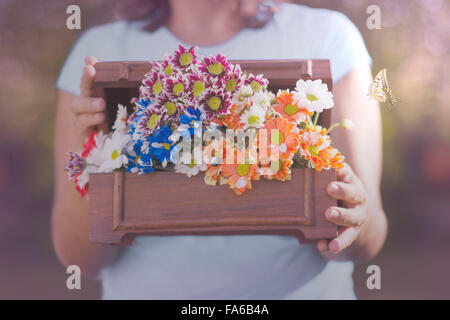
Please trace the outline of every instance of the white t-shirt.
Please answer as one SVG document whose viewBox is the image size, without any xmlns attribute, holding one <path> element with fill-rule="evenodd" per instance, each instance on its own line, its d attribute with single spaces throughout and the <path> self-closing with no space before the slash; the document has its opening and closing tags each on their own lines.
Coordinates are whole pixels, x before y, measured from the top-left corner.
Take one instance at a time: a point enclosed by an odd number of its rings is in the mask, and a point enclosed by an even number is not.
<svg viewBox="0 0 450 320">
<path fill-rule="evenodd" d="M 167 236 L 137 237 L 134 246 L 127 248 L 117 262 L 102 270 L 103 298 L 108 299 L 354 299 L 352 275 L 353 262 L 328 262 L 322 259 L 312 244 L 299 244 L 295 237 L 268 235 L 237 235 L 233 236 Z M 262 29 L 245 29 L 228 41 L 219 45 L 199 48 L 199 55 L 210 55 L 221 52 L 231 59 L 330 59 L 333 79 L 335 83 L 359 63 L 372 63 L 359 31 L 345 15 L 325 9 L 317 9 L 291 4 L 283 4 L 281 12 L 276 14 L 273 20 Z M 189 46 L 175 37 L 167 28 L 163 27 L 152 33 L 142 30 L 143 23 L 130 23 L 120 21 L 90 29 L 82 35 L 70 54 L 63 68 L 56 87 L 78 95 L 85 55 L 93 55 L 104 61 L 161 59 L 165 53 L 176 49 L 178 43 Z"/>
</svg>

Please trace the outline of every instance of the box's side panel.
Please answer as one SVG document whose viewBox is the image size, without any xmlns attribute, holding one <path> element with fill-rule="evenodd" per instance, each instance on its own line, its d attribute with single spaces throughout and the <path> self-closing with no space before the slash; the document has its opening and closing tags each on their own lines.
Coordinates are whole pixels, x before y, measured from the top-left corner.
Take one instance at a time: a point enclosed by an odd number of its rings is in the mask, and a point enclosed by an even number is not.
<svg viewBox="0 0 450 320">
<path fill-rule="evenodd" d="M 90 230 L 90 241 L 94 243 L 120 243 L 123 233 L 119 231 L 113 231 L 113 211 L 114 201 L 113 197 L 114 179 L 114 174 L 97 173 L 99 174 L 90 174 L 89 191 L 89 208 Z"/>
<path fill-rule="evenodd" d="M 314 188 L 313 186 L 314 194 L 314 225 L 311 227 L 300 227 L 299 229 L 303 234 L 304 240 L 309 241 L 334 238 L 337 234 L 338 227 L 334 224 L 326 220 L 325 216 L 325 212 L 329 207 L 337 205 L 337 201 L 330 196 L 327 192 L 327 185 L 332 181 L 336 181 L 336 173 L 334 169 L 332 170 L 318 172 L 314 170 Z"/>
</svg>

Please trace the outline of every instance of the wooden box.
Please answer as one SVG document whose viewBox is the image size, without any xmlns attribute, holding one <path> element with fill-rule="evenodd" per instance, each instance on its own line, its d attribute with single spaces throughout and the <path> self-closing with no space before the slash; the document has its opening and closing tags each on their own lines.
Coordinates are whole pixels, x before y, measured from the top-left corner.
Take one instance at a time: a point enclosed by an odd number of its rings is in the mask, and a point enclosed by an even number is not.
<svg viewBox="0 0 450 320">
<path fill-rule="evenodd" d="M 122 172 L 91 174 L 89 195 L 90 209 L 90 239 L 92 243 L 113 244 L 131 244 L 136 235 L 191 235 L 274 234 L 295 236 L 301 241 L 307 242 L 336 237 L 337 226 L 325 220 L 324 213 L 328 207 L 337 205 L 336 201 L 327 194 L 326 187 L 329 182 L 336 179 L 334 170 L 318 172 L 313 169 L 292 168 L 292 181 L 285 182 L 262 180 L 253 182 L 253 189 L 239 196 L 226 186 L 209 186 L 204 183 L 203 174 L 190 178 L 184 175 L 164 171 L 154 172 L 148 175 L 140 175 Z M 151 68 L 151 62 L 103 62 L 96 64 L 95 85 L 98 95 L 105 97 L 108 111 L 108 121 L 112 123 L 118 103 L 129 106 L 130 98 L 138 96 L 138 89 L 144 76 Z M 281 88 L 293 88 L 299 78 L 321 79 L 332 90 L 332 82 L 328 60 L 243 60 L 230 62 L 240 64 L 243 70 L 255 74 L 263 73 L 270 83 L 270 89 L 274 92 Z M 329 109 L 320 116 L 322 124 L 329 125 L 331 114 Z"/>
</svg>

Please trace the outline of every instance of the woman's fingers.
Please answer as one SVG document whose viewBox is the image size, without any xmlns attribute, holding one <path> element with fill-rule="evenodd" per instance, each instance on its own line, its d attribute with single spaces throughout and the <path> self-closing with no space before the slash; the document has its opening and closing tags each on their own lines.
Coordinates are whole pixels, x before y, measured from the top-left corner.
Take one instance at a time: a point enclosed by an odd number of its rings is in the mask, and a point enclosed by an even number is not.
<svg viewBox="0 0 450 320">
<path fill-rule="evenodd" d="M 103 98 L 78 97 L 80 98 L 74 98 L 72 105 L 72 112 L 76 115 L 78 115 L 84 113 L 93 113 L 100 112 L 104 111 L 105 107 L 105 102 Z"/>
<path fill-rule="evenodd" d="M 352 227 L 356 227 L 360 226 L 364 223 L 365 215 L 360 206 L 355 207 L 350 209 L 338 207 L 331 207 L 326 210 L 325 215 L 327 220 L 341 226 Z"/>
<path fill-rule="evenodd" d="M 351 166 L 346 163 L 345 163 L 344 167 L 336 170 L 337 178 L 338 181 L 349 183 L 354 181 L 356 176 L 355 175 L 351 167 Z"/>
<path fill-rule="evenodd" d="M 93 95 L 94 93 L 94 86 L 95 72 L 95 68 L 91 65 L 85 65 L 83 69 L 83 71 L 80 88 L 81 88 L 81 96 L 84 97 L 89 97 Z"/>
<path fill-rule="evenodd" d="M 333 182 L 331 182 L 327 188 L 328 193 L 334 198 L 338 200 L 342 200 L 348 203 L 353 204 L 360 204 L 364 203 L 365 199 L 364 191 L 362 189 L 357 183 Z"/>
<path fill-rule="evenodd" d="M 87 113 L 81 114 L 76 117 L 76 125 L 83 130 L 87 130 L 92 127 L 95 126 L 99 125 L 103 123 L 105 119 L 105 116 L 103 112 L 98 112 L 100 113 Z"/>
<path fill-rule="evenodd" d="M 85 59 L 85 64 L 88 65 L 93 65 L 93 66 L 100 61 L 99 60 L 97 57 L 93 56 L 86 56 Z"/>
<path fill-rule="evenodd" d="M 338 236 L 334 239 L 329 242 L 328 247 L 330 252 L 334 254 L 336 254 L 340 252 L 351 245 L 356 239 L 359 233 L 359 229 L 357 228 L 349 227 L 347 228 L 341 229 Z"/>
</svg>

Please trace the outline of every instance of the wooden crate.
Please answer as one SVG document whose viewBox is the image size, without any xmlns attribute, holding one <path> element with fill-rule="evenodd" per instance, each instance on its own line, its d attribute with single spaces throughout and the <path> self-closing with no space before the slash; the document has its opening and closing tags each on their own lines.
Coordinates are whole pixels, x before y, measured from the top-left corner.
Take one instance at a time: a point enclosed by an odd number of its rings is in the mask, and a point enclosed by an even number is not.
<svg viewBox="0 0 450 320">
<path fill-rule="evenodd" d="M 89 195 L 90 209 L 90 239 L 92 243 L 113 244 L 131 244 L 135 235 L 188 235 L 275 234 L 295 236 L 303 242 L 332 238 L 337 234 L 337 226 L 325 220 L 324 215 L 326 208 L 337 205 L 336 201 L 327 194 L 326 187 L 329 182 L 336 179 L 334 170 L 318 172 L 312 169 L 292 168 L 292 181 L 285 182 L 262 180 L 252 183 L 253 189 L 239 196 L 225 186 L 209 186 L 204 183 L 202 174 L 192 178 L 172 172 L 161 171 L 142 176 L 123 172 L 91 174 Z M 130 98 L 138 96 L 138 89 L 144 76 L 151 69 L 151 62 L 103 62 L 96 64 L 95 88 L 98 96 L 104 96 L 107 106 L 109 123 L 112 123 L 118 103 L 129 105 Z M 255 74 L 263 73 L 270 82 L 270 89 L 274 91 L 283 88 L 293 88 L 299 78 L 323 79 L 331 91 L 332 85 L 329 60 L 244 60 L 231 62 L 240 64 L 243 70 Z M 327 109 L 321 116 L 321 124 L 329 125 L 331 114 Z"/>
</svg>

